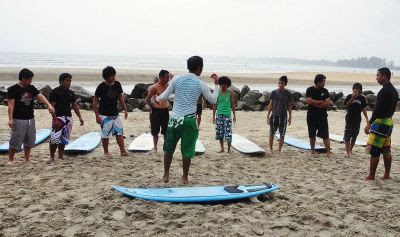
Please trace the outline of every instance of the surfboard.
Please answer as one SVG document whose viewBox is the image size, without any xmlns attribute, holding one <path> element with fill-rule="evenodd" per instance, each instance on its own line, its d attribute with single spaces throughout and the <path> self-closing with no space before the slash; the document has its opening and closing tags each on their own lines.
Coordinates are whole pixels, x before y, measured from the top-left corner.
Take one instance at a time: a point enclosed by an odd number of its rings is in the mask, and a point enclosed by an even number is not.
<svg viewBox="0 0 400 237">
<path fill-rule="evenodd" d="M 147 200 L 163 202 L 186 203 L 192 203 L 213 202 L 249 198 L 272 192 L 279 188 L 277 184 L 262 184 L 258 185 L 249 185 L 227 186 L 217 186 L 195 187 L 162 188 L 130 188 L 118 186 L 112 186 L 113 189 L 127 196 Z"/>
<path fill-rule="evenodd" d="M 132 152 L 146 152 L 150 151 L 154 148 L 153 137 L 150 133 L 145 133 L 140 135 L 135 139 L 134 139 L 130 145 L 129 144 L 128 150 Z"/>
<path fill-rule="evenodd" d="M 197 155 L 201 155 L 201 154 L 205 153 L 205 148 L 202 142 L 198 139 L 197 139 L 195 147 L 195 152 Z"/>
<path fill-rule="evenodd" d="M 77 139 L 69 143 L 65 148 L 65 152 L 68 153 L 87 153 L 95 149 L 99 144 L 101 140 L 101 138 L 99 132 L 90 132 L 81 136 Z"/>
<path fill-rule="evenodd" d="M 336 134 L 330 133 L 329 136 L 330 140 L 335 141 L 340 143 L 344 143 L 343 136 L 338 135 Z M 367 142 L 359 140 L 356 140 L 355 145 L 362 146 L 367 146 Z"/>
<path fill-rule="evenodd" d="M 232 147 L 242 153 L 247 154 L 264 154 L 265 152 L 265 150 L 256 144 L 252 142 L 246 138 L 241 136 L 237 134 L 232 134 Z"/>
<path fill-rule="evenodd" d="M 37 145 L 44 141 L 45 140 L 49 137 L 51 132 L 50 129 L 38 129 L 37 131 L 36 129 L 36 134 L 35 145 Z M 0 152 L 8 152 L 9 150 L 9 142 L 6 142 L 0 145 Z M 23 148 L 23 144 L 21 149 L 22 150 Z"/>
<path fill-rule="evenodd" d="M 309 142 L 286 135 L 285 135 L 284 139 L 284 143 L 297 148 L 307 150 L 311 150 L 311 148 Z M 318 145 L 316 145 L 315 148 L 316 151 L 319 152 L 323 153 L 326 152 L 326 151 L 325 147 Z M 280 136 L 277 132 L 275 136 L 279 139 Z"/>
</svg>

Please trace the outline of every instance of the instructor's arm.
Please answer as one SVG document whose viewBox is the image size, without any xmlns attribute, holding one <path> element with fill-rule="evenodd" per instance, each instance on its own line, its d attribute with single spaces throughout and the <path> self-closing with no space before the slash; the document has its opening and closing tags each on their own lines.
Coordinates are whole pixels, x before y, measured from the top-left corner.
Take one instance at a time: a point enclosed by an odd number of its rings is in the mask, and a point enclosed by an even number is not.
<svg viewBox="0 0 400 237">
<path fill-rule="evenodd" d="M 120 104 L 122 105 L 124 111 L 124 115 L 125 121 L 128 117 L 128 112 L 125 101 L 123 93 L 121 93 L 119 97 Z"/>
<path fill-rule="evenodd" d="M 101 124 L 102 120 L 99 114 L 99 108 L 98 110 L 99 102 L 99 97 L 95 96 L 94 95 L 93 102 L 93 111 L 95 112 L 96 122 L 99 124 Z"/>
<path fill-rule="evenodd" d="M 236 117 L 235 106 L 236 108 L 235 102 L 234 93 L 232 89 L 231 92 L 231 108 L 233 115 L 233 123 L 236 123 Z"/>
<path fill-rule="evenodd" d="M 267 119 L 267 123 L 269 126 L 270 122 L 270 117 L 273 107 L 273 100 L 270 100 L 269 104 L 268 105 Z"/>
<path fill-rule="evenodd" d="M 38 94 L 37 97 L 38 100 L 43 103 L 47 105 L 48 107 L 49 113 L 53 115 L 55 112 L 54 108 L 53 107 L 47 99 L 42 94 Z"/>
</svg>

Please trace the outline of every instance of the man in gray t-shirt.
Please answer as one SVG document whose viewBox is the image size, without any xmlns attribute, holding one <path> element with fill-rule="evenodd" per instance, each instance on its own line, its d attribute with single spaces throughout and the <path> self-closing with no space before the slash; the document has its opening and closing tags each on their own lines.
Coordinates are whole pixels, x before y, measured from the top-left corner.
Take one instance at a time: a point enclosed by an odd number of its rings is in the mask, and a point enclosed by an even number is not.
<svg viewBox="0 0 400 237">
<path fill-rule="evenodd" d="M 286 76 L 279 77 L 278 85 L 278 89 L 271 92 L 270 97 L 270 102 L 268 107 L 267 122 L 270 126 L 269 143 L 270 149 L 273 153 L 273 142 L 274 136 L 279 127 L 280 140 L 279 138 L 279 150 L 280 152 L 283 145 L 284 138 L 286 131 L 287 124 L 291 125 L 291 114 L 292 110 L 293 98 L 290 92 L 285 89 L 288 80 Z"/>
</svg>

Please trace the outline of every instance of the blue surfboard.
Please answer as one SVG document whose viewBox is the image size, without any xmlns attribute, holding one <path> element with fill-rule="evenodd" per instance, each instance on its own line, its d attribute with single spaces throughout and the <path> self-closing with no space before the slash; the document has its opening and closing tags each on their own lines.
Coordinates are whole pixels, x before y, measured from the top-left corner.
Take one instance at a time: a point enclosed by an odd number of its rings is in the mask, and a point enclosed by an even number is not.
<svg viewBox="0 0 400 237">
<path fill-rule="evenodd" d="M 35 145 L 37 145 L 44 141 L 45 140 L 49 137 L 51 132 L 50 129 L 40 129 L 36 130 L 36 136 Z M 0 152 L 8 152 L 9 150 L 9 142 L 7 142 L 0 145 Z M 23 149 L 23 145 L 22 147 L 21 151 Z"/>
<path fill-rule="evenodd" d="M 311 150 L 311 146 L 310 146 L 309 142 L 299 139 L 286 135 L 285 135 L 284 139 L 284 143 L 297 148 L 307 150 Z M 326 153 L 326 151 L 325 147 L 318 145 L 315 146 L 315 151 L 322 153 Z M 279 140 L 280 135 L 277 132 L 276 136 Z"/>
<path fill-rule="evenodd" d="M 195 187 L 162 188 L 130 188 L 118 186 L 112 186 L 113 189 L 127 196 L 147 200 L 163 202 L 186 203 L 194 203 L 211 202 L 233 200 L 253 197 L 268 193 L 278 189 L 279 188 L 277 184 L 262 184 L 258 185 L 250 185 L 228 186 L 217 186 Z"/>
<path fill-rule="evenodd" d="M 95 149 L 99 144 L 101 140 L 101 138 L 99 132 L 90 132 L 85 134 L 77 139 L 69 143 L 65 148 L 65 152 L 68 153 L 87 153 Z"/>
</svg>

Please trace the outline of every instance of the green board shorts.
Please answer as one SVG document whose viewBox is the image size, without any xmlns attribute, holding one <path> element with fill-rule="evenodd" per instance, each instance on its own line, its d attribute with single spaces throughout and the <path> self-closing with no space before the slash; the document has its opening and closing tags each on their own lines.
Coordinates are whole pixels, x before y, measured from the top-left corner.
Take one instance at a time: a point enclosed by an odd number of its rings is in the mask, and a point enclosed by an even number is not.
<svg viewBox="0 0 400 237">
<path fill-rule="evenodd" d="M 169 119 L 168 126 L 166 134 L 166 140 L 164 144 L 163 149 L 166 155 L 172 156 L 180 139 L 181 139 L 181 151 L 183 159 L 192 159 L 195 155 L 195 146 L 198 136 L 198 129 L 196 123 L 196 117 L 187 117 L 173 118 L 173 117 Z"/>
</svg>

